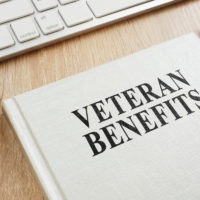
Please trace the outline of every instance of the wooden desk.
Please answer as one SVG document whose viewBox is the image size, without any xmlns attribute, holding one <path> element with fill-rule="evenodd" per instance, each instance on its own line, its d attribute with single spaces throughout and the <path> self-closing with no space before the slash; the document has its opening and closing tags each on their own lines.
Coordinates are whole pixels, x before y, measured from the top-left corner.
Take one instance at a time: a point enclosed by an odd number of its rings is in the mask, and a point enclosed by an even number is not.
<svg viewBox="0 0 200 200">
<path fill-rule="evenodd" d="M 6 61 L 0 64 L 0 100 L 19 94 L 80 72 L 90 68 L 127 55 L 148 47 L 190 32 L 194 31 L 199 34 L 200 30 L 200 0 L 185 0 L 187 1 L 175 5 L 116 24 L 58 44 Z M 2 106 L 0 110 L 0 200 L 35 200 L 46 199 L 24 154 L 10 127 L 2 113 Z"/>
</svg>

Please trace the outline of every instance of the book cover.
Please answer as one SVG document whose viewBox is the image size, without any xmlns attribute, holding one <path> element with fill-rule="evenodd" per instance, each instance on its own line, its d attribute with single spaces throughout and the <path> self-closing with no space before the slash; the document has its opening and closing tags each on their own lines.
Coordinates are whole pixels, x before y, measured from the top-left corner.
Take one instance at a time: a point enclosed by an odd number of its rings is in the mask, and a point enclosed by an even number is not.
<svg viewBox="0 0 200 200">
<path fill-rule="evenodd" d="M 41 184 L 49 199 L 56 200 L 152 200 L 200 200 L 200 125 L 199 121 L 200 117 L 200 39 L 192 33 L 104 65 L 12 98 L 3 102 L 3 109 L 18 137 Z"/>
</svg>

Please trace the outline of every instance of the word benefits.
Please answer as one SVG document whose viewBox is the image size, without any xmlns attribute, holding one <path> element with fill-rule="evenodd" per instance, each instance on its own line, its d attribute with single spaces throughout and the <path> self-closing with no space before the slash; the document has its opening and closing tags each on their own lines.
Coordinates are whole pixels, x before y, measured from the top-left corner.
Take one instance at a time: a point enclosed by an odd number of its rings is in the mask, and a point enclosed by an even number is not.
<svg viewBox="0 0 200 200">
<path fill-rule="evenodd" d="M 127 142 L 132 141 L 136 137 L 140 137 L 163 126 L 167 125 L 172 122 L 178 120 L 195 112 L 196 111 L 200 110 L 200 96 L 197 90 L 192 88 L 190 84 L 179 70 L 176 70 L 175 72 L 164 75 L 162 79 L 158 78 L 151 83 L 143 83 L 134 87 L 108 97 L 74 111 L 72 113 L 80 122 L 90 130 L 89 133 L 83 135 L 90 147 L 94 156 L 96 156 L 106 151 L 106 150 L 115 148 Z"/>
</svg>

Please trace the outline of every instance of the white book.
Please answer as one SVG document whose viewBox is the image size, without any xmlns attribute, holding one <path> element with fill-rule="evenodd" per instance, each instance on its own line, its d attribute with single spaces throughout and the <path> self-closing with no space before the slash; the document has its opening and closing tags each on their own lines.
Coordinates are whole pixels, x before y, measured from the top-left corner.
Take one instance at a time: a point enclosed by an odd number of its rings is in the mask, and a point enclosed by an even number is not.
<svg viewBox="0 0 200 200">
<path fill-rule="evenodd" d="M 3 108 L 21 143 L 41 184 L 49 199 L 54 200 L 167 200 L 196 200 L 200 199 L 200 107 L 200 39 L 194 34 L 189 34 L 132 55 L 79 74 L 4 101 Z"/>
</svg>

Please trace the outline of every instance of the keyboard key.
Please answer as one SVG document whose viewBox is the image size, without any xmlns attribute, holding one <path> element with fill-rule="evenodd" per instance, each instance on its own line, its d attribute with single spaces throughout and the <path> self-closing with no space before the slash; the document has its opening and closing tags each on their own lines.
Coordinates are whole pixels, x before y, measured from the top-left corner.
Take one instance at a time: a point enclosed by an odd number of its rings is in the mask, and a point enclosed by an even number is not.
<svg viewBox="0 0 200 200">
<path fill-rule="evenodd" d="M 53 11 L 48 11 L 50 12 L 47 12 L 43 14 L 38 15 L 36 18 L 36 20 L 39 25 L 41 29 L 44 34 L 48 34 L 62 30 L 64 27 L 60 18 L 60 17 L 57 12 Z"/>
<path fill-rule="evenodd" d="M 71 3 L 76 1 L 78 0 L 59 0 L 60 4 L 64 5 L 65 4 Z"/>
<path fill-rule="evenodd" d="M 3 48 L 7 48 L 13 46 L 15 43 L 8 30 L 6 26 L 1 26 L 0 29 L 0 50 L 5 49 Z"/>
<path fill-rule="evenodd" d="M 30 5 L 29 1 L 25 0 L 14 0 L 1 4 L 0 5 L 0 24 L 17 19 L 25 16 L 33 14 L 34 12 Z"/>
<path fill-rule="evenodd" d="M 17 21 L 11 24 L 11 26 L 19 42 L 25 42 L 36 38 L 39 37 L 39 34 L 37 30 L 33 20 L 29 18 L 25 18 L 27 19 L 22 19 L 19 21 Z"/>
<path fill-rule="evenodd" d="M 92 20 L 92 14 L 88 7 L 87 6 L 84 2 L 76 2 L 62 7 L 59 12 L 67 25 L 68 26 L 70 27 Z"/>
<path fill-rule="evenodd" d="M 38 11 L 44 11 L 57 7 L 57 1 L 55 0 L 32 0 L 34 4 Z"/>
<path fill-rule="evenodd" d="M 5 2 L 9 0 L 0 0 L 0 3 L 4 3 Z"/>
<path fill-rule="evenodd" d="M 101 17 L 117 12 L 134 6 L 151 1 L 152 0 L 87 0 L 87 3 L 96 17 Z"/>
</svg>

